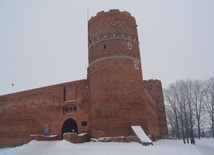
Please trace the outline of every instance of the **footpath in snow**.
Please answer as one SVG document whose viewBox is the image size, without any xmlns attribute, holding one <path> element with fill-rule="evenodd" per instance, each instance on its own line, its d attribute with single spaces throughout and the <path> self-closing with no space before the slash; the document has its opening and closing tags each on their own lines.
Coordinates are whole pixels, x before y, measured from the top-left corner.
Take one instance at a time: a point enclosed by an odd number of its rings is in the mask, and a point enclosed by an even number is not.
<svg viewBox="0 0 214 155">
<path fill-rule="evenodd" d="M 73 144 L 65 140 L 57 141 L 31 141 L 30 143 L 17 147 L 0 149 L 0 155 L 69 155 L 67 154 L 76 155 L 134 155 L 143 155 L 141 154 L 150 155 L 161 155 L 165 154 L 174 155 L 214 155 L 214 139 L 202 139 L 200 140 L 196 139 L 196 145 L 187 144 L 183 144 L 182 140 L 161 140 L 154 142 L 154 146 L 150 145 L 151 146 L 144 146 L 138 143 L 127 143 L 105 142 L 90 142 L 79 144 Z"/>
</svg>

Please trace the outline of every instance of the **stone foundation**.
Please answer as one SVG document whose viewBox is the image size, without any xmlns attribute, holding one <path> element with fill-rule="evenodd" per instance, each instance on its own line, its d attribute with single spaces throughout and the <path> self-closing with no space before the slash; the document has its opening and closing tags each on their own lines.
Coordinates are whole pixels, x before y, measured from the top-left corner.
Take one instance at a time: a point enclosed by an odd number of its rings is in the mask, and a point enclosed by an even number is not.
<svg viewBox="0 0 214 155">
<path fill-rule="evenodd" d="M 136 142 L 146 146 L 151 144 L 152 145 L 153 145 L 152 141 L 151 143 L 142 142 L 137 136 L 130 136 L 126 137 L 120 136 L 122 137 L 106 137 L 95 139 L 96 138 L 91 138 L 91 140 L 89 141 L 96 142 L 121 142 L 125 143 Z"/>
<path fill-rule="evenodd" d="M 70 132 L 68 133 L 64 133 L 63 135 L 63 139 L 64 139 L 72 143 L 81 143 L 88 142 L 89 141 L 89 137 L 87 133 L 78 134 Z"/>
<path fill-rule="evenodd" d="M 30 136 L 32 140 L 43 141 L 48 141 L 59 140 L 59 135 L 49 135 L 37 134 L 34 134 L 30 135 Z"/>
</svg>

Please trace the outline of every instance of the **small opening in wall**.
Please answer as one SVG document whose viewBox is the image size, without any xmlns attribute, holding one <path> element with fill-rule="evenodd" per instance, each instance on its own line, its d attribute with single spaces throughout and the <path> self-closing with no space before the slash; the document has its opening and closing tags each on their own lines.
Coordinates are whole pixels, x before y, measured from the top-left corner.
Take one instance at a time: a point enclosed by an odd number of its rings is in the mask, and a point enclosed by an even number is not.
<svg viewBox="0 0 214 155">
<path fill-rule="evenodd" d="M 72 107 L 70 107 L 70 111 L 72 111 Z"/>
<path fill-rule="evenodd" d="M 77 109 L 76 105 L 75 107 L 74 105 L 73 110 L 76 111 Z"/>
<path fill-rule="evenodd" d="M 68 112 L 68 109 L 70 108 L 66 107 L 65 110 L 65 112 Z"/>
<path fill-rule="evenodd" d="M 104 49 L 106 49 L 106 45 L 104 45 Z"/>
<path fill-rule="evenodd" d="M 132 45 L 129 41 L 128 45 L 128 49 L 132 49 Z"/>
<path fill-rule="evenodd" d="M 87 121 L 83 121 L 82 123 L 81 121 L 81 126 L 87 126 Z"/>
</svg>

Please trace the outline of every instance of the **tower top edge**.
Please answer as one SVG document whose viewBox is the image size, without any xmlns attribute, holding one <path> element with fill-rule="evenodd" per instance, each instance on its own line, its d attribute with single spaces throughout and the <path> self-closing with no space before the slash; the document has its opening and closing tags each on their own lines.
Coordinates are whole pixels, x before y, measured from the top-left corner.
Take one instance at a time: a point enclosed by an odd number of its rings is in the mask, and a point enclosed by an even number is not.
<svg viewBox="0 0 214 155">
<path fill-rule="evenodd" d="M 144 82 L 149 83 L 157 84 L 161 84 L 161 81 L 158 79 L 147 79 L 149 80 L 144 80 Z"/>
<path fill-rule="evenodd" d="M 99 12 L 94 16 L 93 16 L 88 20 L 90 21 L 98 17 L 108 14 L 113 14 L 113 13 L 117 14 L 117 13 L 126 15 L 131 17 L 134 18 L 131 14 L 132 13 L 128 13 L 130 12 L 123 10 L 125 11 L 121 11 L 118 9 L 109 9 L 109 11 L 105 11 L 103 10 Z"/>
</svg>

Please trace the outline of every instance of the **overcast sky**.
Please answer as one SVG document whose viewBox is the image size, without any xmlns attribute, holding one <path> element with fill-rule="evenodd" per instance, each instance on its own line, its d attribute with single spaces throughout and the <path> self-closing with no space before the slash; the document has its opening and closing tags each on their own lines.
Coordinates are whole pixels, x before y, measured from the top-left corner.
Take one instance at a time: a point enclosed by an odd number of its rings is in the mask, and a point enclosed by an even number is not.
<svg viewBox="0 0 214 155">
<path fill-rule="evenodd" d="M 0 0 L 0 95 L 56 84 L 83 79 L 86 79 L 88 63 L 87 36 L 87 20 L 98 12 L 103 10 L 116 9 L 125 10 L 129 12 L 136 18 L 138 29 L 144 80 L 149 79 L 160 79 L 165 88 L 171 83 L 181 79 L 198 79 L 205 80 L 214 75 L 214 0 L 101 0 L 34 0 Z"/>
</svg>

